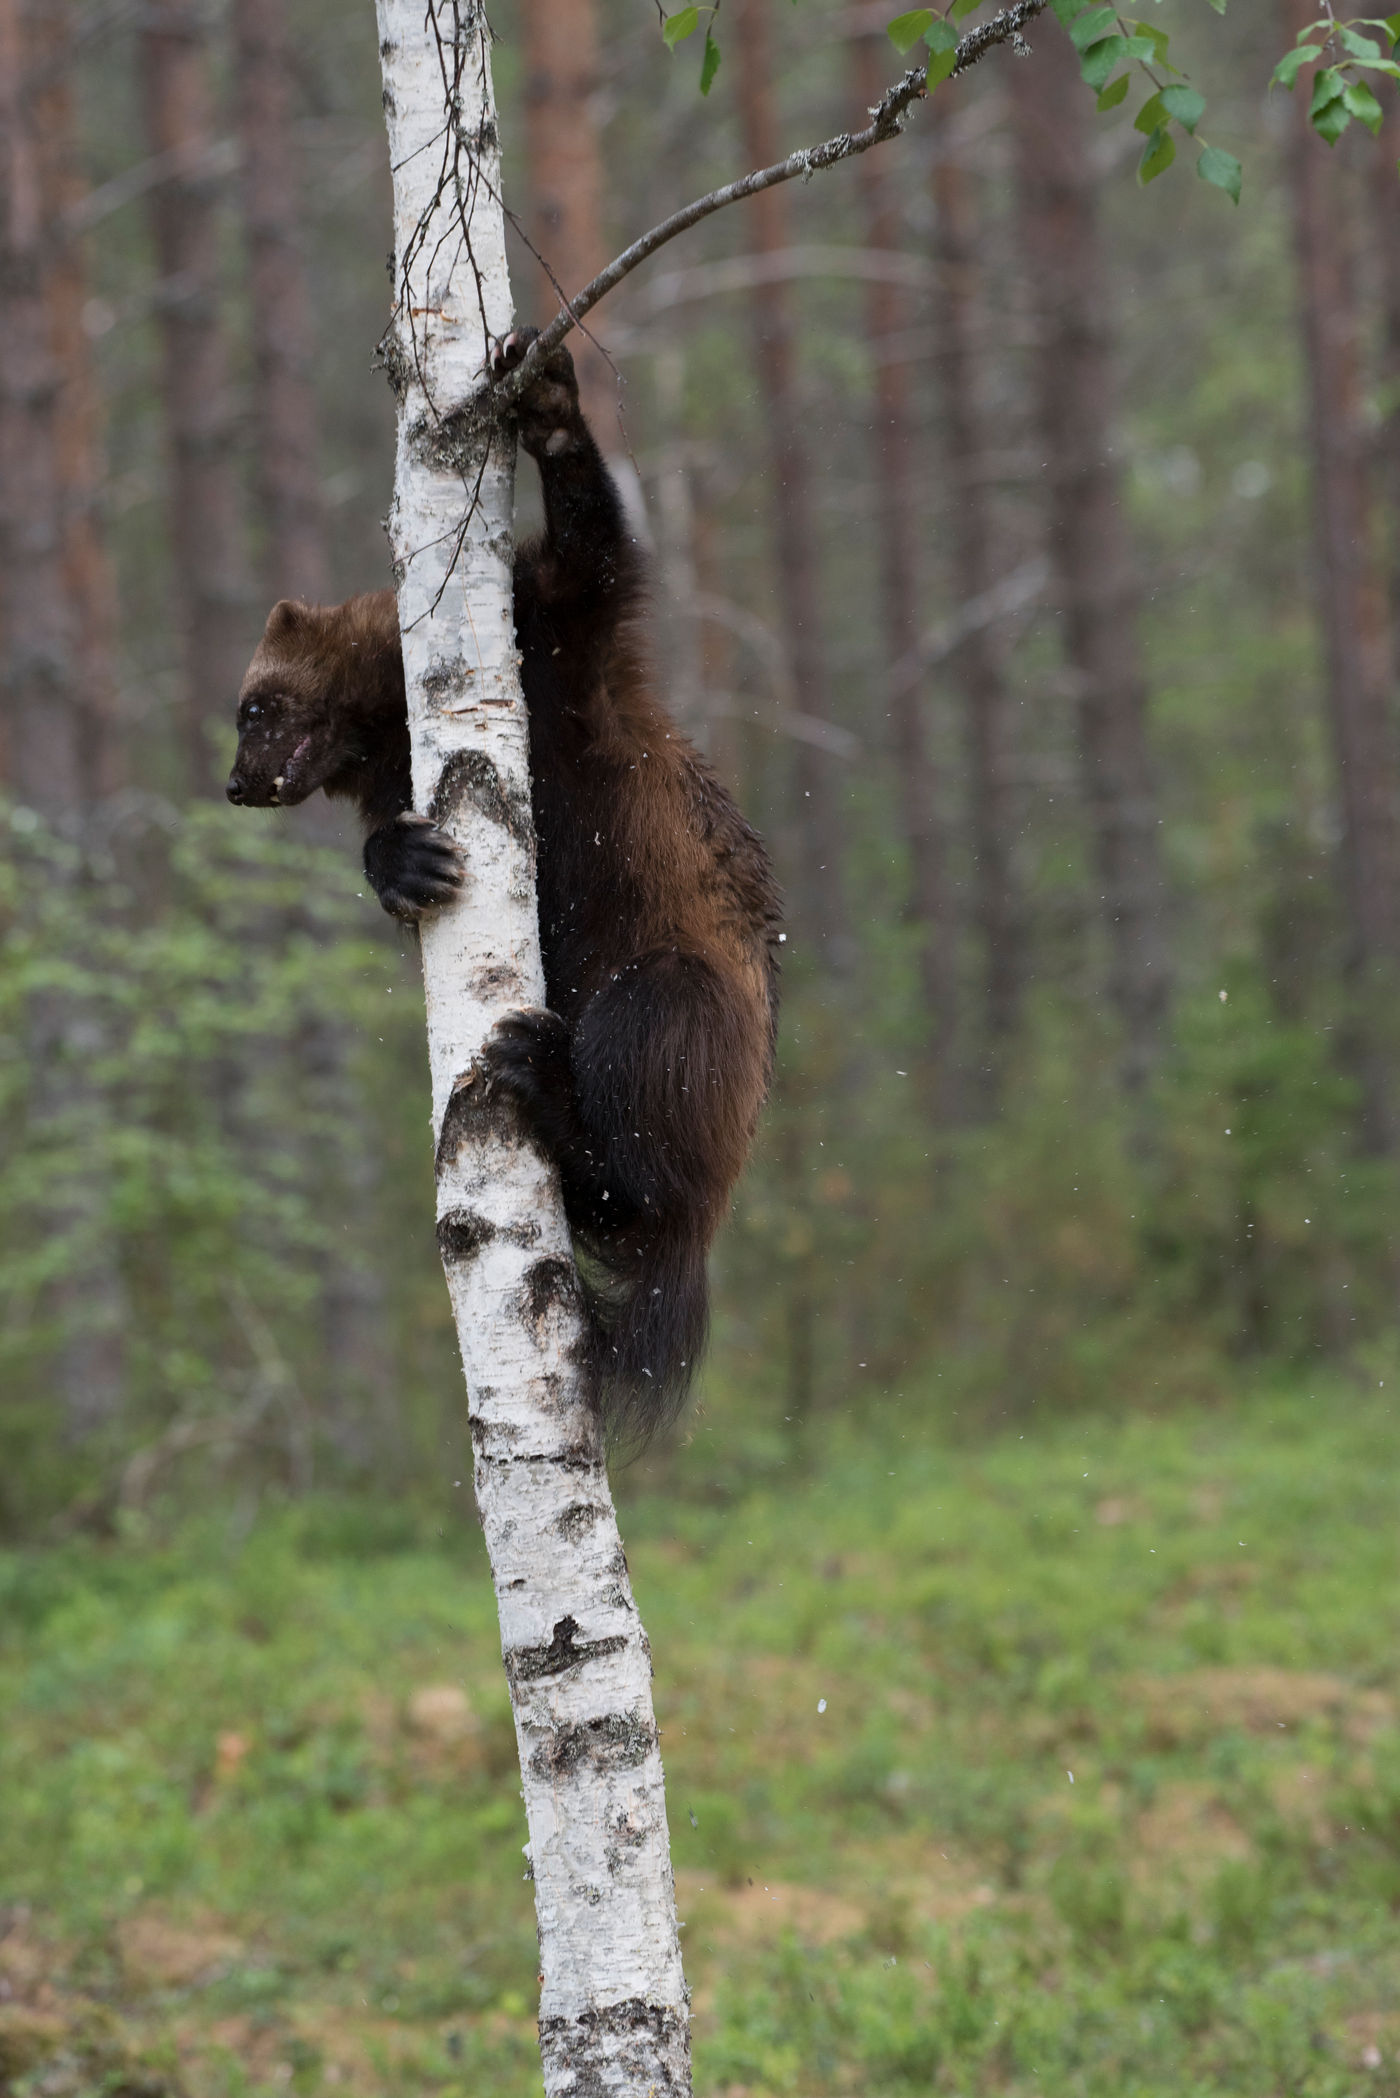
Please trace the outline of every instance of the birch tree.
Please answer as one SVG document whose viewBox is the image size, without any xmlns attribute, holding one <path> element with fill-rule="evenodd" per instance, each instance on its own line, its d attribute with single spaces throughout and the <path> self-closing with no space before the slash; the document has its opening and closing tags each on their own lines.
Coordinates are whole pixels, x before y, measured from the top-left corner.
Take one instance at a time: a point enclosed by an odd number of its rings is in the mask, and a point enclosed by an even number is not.
<svg viewBox="0 0 1400 2098">
<path fill-rule="evenodd" d="M 527 733 L 512 621 L 513 440 L 485 410 L 482 375 L 490 343 L 512 326 L 487 25 L 482 12 L 463 0 L 377 0 L 394 187 L 396 304 L 384 351 L 400 405 L 392 518 L 417 804 L 458 836 L 469 865 L 466 903 L 425 923 L 422 940 L 437 1167 L 438 1231 L 470 1395 L 477 1499 L 497 1593 L 519 1752 L 540 1938 L 540 2042 L 547 2094 L 689 2090 L 689 2036 L 647 1642 L 633 1601 L 584 1368 L 582 1313 L 556 1174 L 502 1111 L 483 1098 L 475 1059 L 501 1011 L 545 1002 L 535 905 Z"/>
</svg>

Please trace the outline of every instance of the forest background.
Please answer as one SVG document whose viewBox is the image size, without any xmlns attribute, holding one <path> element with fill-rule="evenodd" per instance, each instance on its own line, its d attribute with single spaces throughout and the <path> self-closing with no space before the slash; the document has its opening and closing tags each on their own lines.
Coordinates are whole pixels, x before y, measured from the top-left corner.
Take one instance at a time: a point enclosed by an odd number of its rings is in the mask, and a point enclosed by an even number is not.
<svg viewBox="0 0 1400 2098">
<path fill-rule="evenodd" d="M 1041 25 L 1036 63 L 999 54 L 858 166 L 720 214 L 629 282 L 599 313 L 589 399 L 655 553 L 655 647 L 673 704 L 773 842 L 791 912 L 779 1078 L 761 1147 L 716 1260 L 718 1326 L 706 1397 L 774 1436 L 903 1391 L 966 1421 L 1228 1390 L 1242 1362 L 1368 1361 L 1393 1325 L 1396 1113 L 1391 984 L 1397 953 L 1392 631 L 1400 590 L 1400 296 L 1391 151 L 1361 134 L 1307 157 L 1294 98 L 1265 85 L 1291 20 L 1164 6 L 1175 54 L 1211 91 L 1208 130 L 1247 162 L 1249 201 L 1235 211 L 1180 164 L 1142 190 L 1131 110 L 1098 118 L 1056 24 Z M 387 176 L 370 45 L 333 8 L 42 9 L 19 99 L 37 113 L 39 199 L 7 267 L 45 303 L 44 339 L 6 362 L 6 871 L 1 1522 L 28 1535 L 147 1452 L 127 1500 L 218 1462 L 433 1492 L 460 1469 L 464 1411 L 430 1224 L 415 952 L 363 903 L 354 841 L 321 809 L 261 821 L 219 805 L 234 690 L 271 599 L 382 586 L 392 413 L 372 356 L 383 321 Z M 698 45 L 667 46 L 609 14 L 498 24 L 508 173 L 525 234 L 572 285 L 673 200 L 852 119 L 900 67 L 873 17 L 737 13 L 710 97 L 697 94 Z M 522 314 L 553 312 L 552 288 L 522 242 L 515 268 Z M 49 447 L 62 494 L 36 506 L 34 458 Z"/>
<path fill-rule="evenodd" d="M 654 644 L 675 711 L 770 838 L 790 898 L 775 1099 L 715 1264 L 716 1339 L 694 1420 L 622 1476 L 624 1527 L 679 1565 L 747 1543 L 754 1497 L 769 1510 L 771 1567 L 802 1562 L 800 1618 L 753 1621 L 764 1652 L 808 1651 L 842 1558 L 807 1562 L 840 1480 L 863 1542 L 859 1579 L 903 1592 L 915 1518 L 884 1529 L 888 1467 L 908 1464 L 913 1509 L 932 1434 L 988 1587 L 916 1606 L 981 1695 L 1032 1662 L 1035 1695 L 1057 1714 L 1026 1755 L 1058 1755 L 1098 1693 L 1045 1655 L 1073 1647 L 1088 1571 L 1059 1621 L 1022 1633 L 1044 1599 L 1034 1549 L 1011 1548 L 1026 1596 L 997 1589 L 995 1527 L 973 1518 L 1033 1501 L 1062 1549 L 1080 1453 L 1136 1451 L 1128 1471 L 1160 1467 L 1162 1523 L 1184 1521 L 1196 1425 L 1230 1449 L 1191 1489 L 1198 1523 L 1234 1526 L 1226 1475 L 1276 1484 L 1272 1591 L 1291 1632 L 1219 1631 L 1231 1579 L 1174 1602 L 1161 1667 L 1288 1658 L 1314 1673 L 1270 1694 L 1297 1724 L 1369 1723 L 1316 1672 L 1344 1652 L 1365 1677 L 1377 1582 L 1394 1573 L 1357 1560 L 1357 1618 L 1297 1633 L 1289 1497 L 1307 1470 L 1338 1535 L 1366 1498 L 1387 1445 L 1378 1396 L 1398 1377 L 1395 684 L 1400 619 L 1400 221 L 1393 116 L 1377 147 L 1358 125 L 1331 151 L 1266 87 L 1305 16 L 1162 0 L 1174 54 L 1211 98 L 1205 131 L 1245 166 L 1239 209 L 1192 176 L 1189 155 L 1147 188 L 1132 104 L 1100 117 L 1062 30 L 1035 25 L 1031 59 L 995 54 L 938 95 L 893 146 L 720 215 L 638 273 L 592 317 L 610 361 L 576 346 L 596 424 L 655 557 Z M 466 1529 L 467 1419 L 433 1231 L 421 993 L 413 944 L 362 895 L 357 844 L 333 811 L 253 818 L 221 799 L 238 680 L 271 602 L 387 581 L 392 398 L 372 363 L 387 310 L 388 175 L 372 23 L 330 0 L 0 5 L 0 128 L 7 181 L 0 306 L 0 1535 L 12 1628 L 75 1612 L 92 1644 L 50 1712 L 41 1666 L 37 1732 L 11 1731 L 42 1762 L 42 1741 L 66 1752 L 101 1709 L 116 1627 L 97 1598 L 114 1581 L 155 1644 L 133 1662 L 151 1696 L 187 1702 L 192 1656 L 152 1690 L 166 1620 L 156 1594 L 200 1565 L 213 1510 L 253 1599 L 229 1639 L 271 1640 L 329 1605 L 317 1553 L 416 1550 Z M 544 320 L 557 304 L 532 247 L 572 289 L 662 209 L 853 121 L 901 68 L 879 10 L 747 1 L 720 17 L 721 68 L 703 99 L 699 35 L 670 52 L 656 23 L 602 0 L 494 12 L 522 315 Z M 960 1945 L 941 1969 L 935 2019 L 877 1995 L 927 1919 L 882 1896 L 854 1993 L 804 2011 L 796 1967 L 735 1994 L 722 2071 L 740 2089 L 924 2087 L 954 2057 L 1012 2082 L 987 1998 Z M 1034 1884 L 1087 1960 L 1108 1948 L 1139 1981 L 1130 1879 L 1105 1822 L 1049 1844 L 1018 1790 L 1025 1772 L 963 1800 L 959 1838 L 979 1859 L 957 1898 Z M 265 1783 L 333 1821 L 365 1803 L 343 1730 L 258 1732 L 230 1718 L 185 1804 L 197 1819 L 203 1785 Z M 527 2080 L 511 1962 L 527 1923 L 415 2015 L 459 2034 L 422 2074 Z M 1209 1850 L 1211 1947 L 1249 1961 L 1283 1884 L 1238 1799 L 1242 1849 Z M 877 1796 L 918 1821 L 921 1780 L 885 1744 L 816 1768 L 785 1841 Z M 135 1826 L 75 1872 L 64 1942 L 111 1951 L 112 1888 L 138 1921 L 156 1883 Z M 4 1860 L 8 1887 L 52 1891 L 91 1770 L 61 1806 L 35 1793 Z M 711 1769 L 699 1852 L 741 1889 L 770 1809 Z M 1097 1491 L 1099 1580 L 1122 1582 L 1119 1530 L 1157 1518 L 1140 1498 Z M 484 1801 L 510 1788 L 489 1691 L 468 1734 Z M 442 1601 L 381 1596 L 384 1634 L 408 1653 Z M 1210 1986 L 1194 1974 L 1172 2000 L 1185 2046 L 1215 2033 Z M 1345 1429 L 1329 1450 L 1289 1410 L 1319 1387 Z M 478 1816 L 476 1871 L 505 1873 L 505 1825 Z M 1257 1395 L 1278 1392 L 1293 1457 L 1276 1461 Z M 709 1670 L 673 1612 L 674 1665 Z M 676 1572 L 676 1610 L 716 1602 Z M 985 1752 L 974 1728 L 949 1754 L 970 1770 Z M 325 2035 L 287 2073 L 314 2085 Z"/>
</svg>

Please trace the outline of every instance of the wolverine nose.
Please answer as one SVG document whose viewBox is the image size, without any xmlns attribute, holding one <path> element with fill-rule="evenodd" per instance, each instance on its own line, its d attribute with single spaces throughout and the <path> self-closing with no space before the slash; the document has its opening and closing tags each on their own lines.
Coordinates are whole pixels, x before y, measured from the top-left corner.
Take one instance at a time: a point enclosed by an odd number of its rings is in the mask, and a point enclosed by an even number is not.
<svg viewBox="0 0 1400 2098">
<path fill-rule="evenodd" d="M 245 790 L 245 786 L 240 776 L 235 772 L 230 775 L 225 792 L 229 801 L 236 804 L 243 801 Z"/>
</svg>

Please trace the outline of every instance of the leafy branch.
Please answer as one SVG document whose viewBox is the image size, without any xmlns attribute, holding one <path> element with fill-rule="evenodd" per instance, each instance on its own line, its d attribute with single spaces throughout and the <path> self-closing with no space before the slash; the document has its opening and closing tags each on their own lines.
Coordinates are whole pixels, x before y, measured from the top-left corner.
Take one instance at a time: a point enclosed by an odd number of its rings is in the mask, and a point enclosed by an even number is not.
<svg viewBox="0 0 1400 2098">
<path fill-rule="evenodd" d="M 1334 145 L 1354 118 L 1376 135 L 1383 121 L 1383 106 L 1359 73 L 1372 72 L 1399 81 L 1400 13 L 1384 18 L 1356 18 L 1338 23 L 1329 6 L 1328 14 L 1300 30 L 1295 47 L 1276 66 L 1271 83 L 1293 90 L 1304 66 L 1315 65 L 1309 115 L 1313 127 L 1329 145 Z M 1330 56 L 1332 62 L 1319 66 L 1316 61 Z M 1377 33 L 1382 40 L 1380 46 L 1372 39 Z"/>
<path fill-rule="evenodd" d="M 558 343 L 613 289 L 662 246 L 719 210 L 797 177 L 805 179 L 899 136 L 911 110 L 941 80 L 964 72 L 999 45 L 1022 47 L 1024 27 L 1060 0 L 1017 0 L 955 41 L 955 48 L 907 71 L 880 99 L 863 130 L 842 132 L 816 145 L 798 149 L 779 162 L 706 193 L 667 217 L 630 245 L 560 310 L 531 346 L 525 357 L 493 390 L 496 400 L 507 404 L 517 398 Z"/>
<path fill-rule="evenodd" d="M 1177 150 L 1173 125 L 1195 140 L 1202 149 L 1196 162 L 1199 177 L 1239 202 L 1243 172 L 1236 157 L 1196 136 L 1207 100 L 1168 58 L 1169 35 L 1154 24 L 1125 17 L 1117 7 L 1078 0 L 1048 0 L 1079 54 L 1082 77 L 1096 95 L 1098 109 L 1104 113 L 1124 102 L 1137 69 L 1152 90 L 1133 121 L 1146 136 L 1138 172 L 1141 183 L 1151 182 L 1174 162 Z M 902 53 L 922 37 L 933 55 L 928 69 L 930 85 L 957 69 L 958 34 L 953 24 L 974 9 L 979 0 L 953 0 L 945 14 L 923 6 L 896 17 L 888 26 L 888 35 Z M 1224 12 L 1225 0 L 1209 0 L 1217 12 Z M 1126 61 L 1129 70 L 1117 72 Z"/>
</svg>

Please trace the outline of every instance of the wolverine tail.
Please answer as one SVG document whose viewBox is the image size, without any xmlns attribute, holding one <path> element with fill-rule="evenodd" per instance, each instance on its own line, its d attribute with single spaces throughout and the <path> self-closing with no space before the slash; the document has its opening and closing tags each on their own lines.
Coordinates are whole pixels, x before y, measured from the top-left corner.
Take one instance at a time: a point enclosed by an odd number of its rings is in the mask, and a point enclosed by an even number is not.
<svg viewBox="0 0 1400 2098">
<path fill-rule="evenodd" d="M 592 1246 L 582 1270 L 593 1333 L 604 1414 L 610 1434 L 623 1445 L 641 1447 L 674 1420 L 682 1408 L 706 1344 L 709 1322 L 705 1243 L 695 1230 L 660 1224 L 652 1234 Z"/>
</svg>

